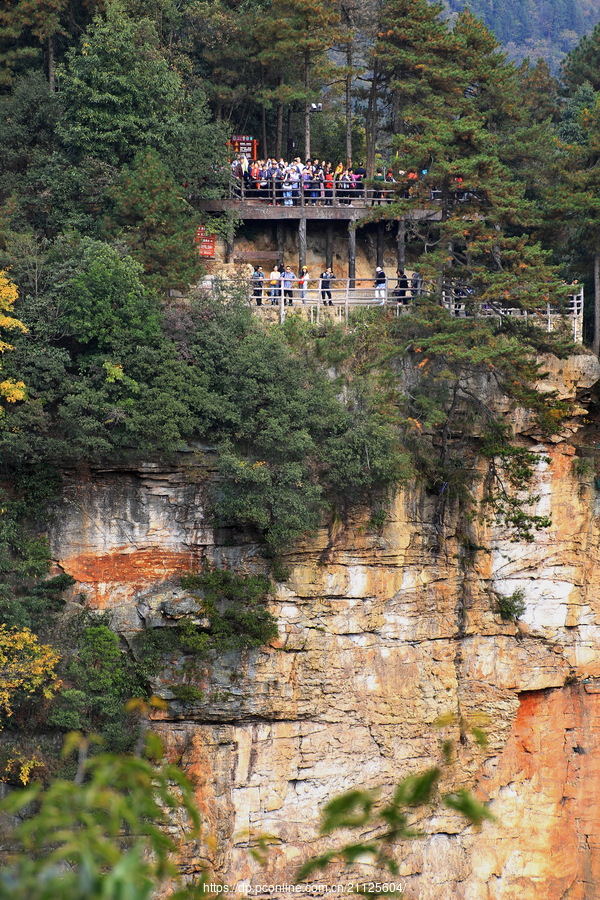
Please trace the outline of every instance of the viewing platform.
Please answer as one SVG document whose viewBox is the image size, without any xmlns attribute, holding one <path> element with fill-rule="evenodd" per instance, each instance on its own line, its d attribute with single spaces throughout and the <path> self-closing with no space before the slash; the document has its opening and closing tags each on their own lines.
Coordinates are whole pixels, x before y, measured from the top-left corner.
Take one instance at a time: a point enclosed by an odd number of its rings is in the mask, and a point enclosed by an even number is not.
<svg viewBox="0 0 600 900">
<path fill-rule="evenodd" d="M 379 220 L 377 214 L 380 209 L 409 196 L 406 186 L 383 182 L 374 187 L 361 184 L 348 186 L 301 183 L 294 187 L 273 179 L 259 186 L 240 178 L 236 178 L 225 187 L 222 198 L 196 200 L 197 208 L 213 213 L 229 212 L 244 223 L 264 224 L 275 229 L 270 243 L 276 250 L 236 248 L 233 237 L 226 246 L 226 262 L 265 265 L 265 282 L 258 305 L 256 282 L 249 282 L 249 302 L 255 306 L 258 314 L 284 321 L 287 314 L 299 311 L 312 321 L 319 322 L 323 315 L 348 322 L 351 309 L 367 306 L 380 306 L 393 309 L 396 316 L 408 312 L 414 297 L 428 294 L 433 290 L 422 284 L 415 293 L 411 286 L 412 274 L 407 270 L 409 288 L 400 293 L 392 273 L 405 268 L 406 222 L 404 218 Z M 550 306 L 532 313 L 516 307 L 491 307 L 478 302 L 465 285 L 448 283 L 443 287 L 441 304 L 456 317 L 506 317 L 530 320 L 549 333 L 565 327 L 574 343 L 583 343 L 583 286 L 578 286 L 568 298 L 563 311 Z M 339 252 L 336 259 L 337 271 L 331 285 L 331 303 L 324 297 L 320 281 L 313 272 L 303 303 L 300 286 L 293 285 L 291 307 L 278 286 L 275 293 L 269 284 L 268 268 L 289 262 L 290 226 L 297 251 L 297 275 L 307 263 L 307 225 L 325 235 L 322 269 L 334 267 L 334 235 L 343 240 L 347 253 L 347 273 L 339 273 Z M 384 293 L 376 291 L 373 278 L 356 278 L 357 225 L 362 221 L 374 253 L 373 267 L 387 268 L 387 282 Z M 435 222 L 441 219 L 441 193 L 433 190 L 428 208 L 411 208 L 410 219 Z M 452 199 L 459 204 L 477 202 L 477 196 L 467 191 L 456 191 Z M 390 264 L 390 239 L 393 243 L 394 268 Z"/>
<path fill-rule="evenodd" d="M 260 263 L 275 258 L 283 261 L 285 244 L 289 242 L 290 230 L 297 253 L 297 265 L 300 270 L 307 262 L 307 229 L 311 228 L 311 235 L 324 234 L 323 261 L 327 267 L 334 264 L 334 242 L 336 238 L 343 240 L 347 262 L 346 276 L 351 280 L 356 278 L 357 225 L 361 225 L 361 232 L 368 233 L 368 239 L 375 249 L 375 265 L 384 266 L 385 242 L 394 241 L 394 271 L 405 266 L 405 219 L 378 220 L 377 211 L 404 197 L 402 185 L 382 182 L 378 188 L 355 185 L 342 187 L 336 181 L 332 185 L 299 183 L 296 187 L 272 180 L 259 187 L 240 178 L 223 186 L 224 197 L 194 200 L 195 206 L 200 210 L 214 214 L 229 213 L 242 222 L 242 226 L 274 228 L 270 243 L 277 246 L 277 251 L 258 250 L 254 253 L 237 248 L 235 239 L 231 238 L 226 247 L 225 261 L 229 263 L 238 262 Z M 411 210 L 410 219 L 436 221 L 441 218 L 441 211 L 436 205 L 436 198 L 432 197 L 433 207 Z"/>
<path fill-rule="evenodd" d="M 300 185 L 296 188 L 284 188 L 280 182 L 270 181 L 263 187 L 248 187 L 242 179 L 230 184 L 227 195 L 219 199 L 200 199 L 195 202 L 199 209 L 211 212 L 232 212 L 244 220 L 266 220 L 273 219 L 294 220 L 347 221 L 352 223 L 377 212 L 378 207 L 386 206 L 401 198 L 394 189 L 396 185 L 382 183 L 382 187 L 377 189 L 356 186 L 341 188 L 335 182 L 330 189 L 324 186 L 308 187 Z M 442 214 L 436 207 L 429 209 L 416 209 L 411 212 L 411 218 L 439 220 Z M 437 198 L 432 196 L 435 203 Z"/>
<path fill-rule="evenodd" d="M 409 288 L 400 288 L 389 280 L 384 287 L 376 286 L 373 279 L 351 279 L 334 277 L 325 284 L 321 278 L 313 279 L 306 290 L 294 285 L 287 297 L 281 285 L 271 285 L 267 275 L 264 284 L 248 279 L 248 302 L 256 314 L 283 323 L 287 315 L 300 315 L 317 324 L 324 319 L 331 319 L 348 324 L 351 310 L 370 307 L 386 309 L 397 316 L 410 313 L 413 301 L 424 296 L 433 296 L 432 288 L 423 282 L 416 288 L 411 286 L 413 275 L 409 273 Z M 448 283 L 443 288 L 441 304 L 455 318 L 507 318 L 528 322 L 549 333 L 555 332 L 562 328 L 574 343 L 583 344 L 583 313 L 584 295 L 583 286 L 578 286 L 577 292 L 569 295 L 563 312 L 549 305 L 534 312 L 512 307 L 499 307 L 477 302 L 477 298 L 466 296 L 464 289 Z M 217 278 L 210 281 L 210 287 L 215 290 L 221 281 Z"/>
</svg>

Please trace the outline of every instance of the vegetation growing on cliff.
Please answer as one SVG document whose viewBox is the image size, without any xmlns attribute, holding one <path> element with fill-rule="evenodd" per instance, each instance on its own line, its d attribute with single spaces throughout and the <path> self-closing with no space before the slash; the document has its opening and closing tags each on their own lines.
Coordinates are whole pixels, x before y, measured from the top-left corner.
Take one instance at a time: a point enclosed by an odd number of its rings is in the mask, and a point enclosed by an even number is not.
<svg viewBox="0 0 600 900">
<path fill-rule="evenodd" d="M 64 592 L 74 584 L 74 579 L 65 574 L 48 578 L 50 559 L 47 541 L 37 535 L 48 519 L 48 506 L 56 496 L 57 480 L 41 471 L 36 478 L 24 476 L 0 497 L 0 660 L 4 677 L 0 698 L 0 780 L 25 783 L 33 777 L 47 778 L 61 768 L 58 752 L 61 734 L 74 731 L 96 736 L 104 748 L 113 752 L 132 751 L 140 737 L 138 709 L 126 709 L 131 698 L 150 698 L 152 681 L 159 672 L 177 701 L 194 704 L 204 699 L 198 684 L 216 654 L 255 649 L 277 637 L 277 622 L 266 607 L 273 585 L 263 575 L 243 576 L 216 568 L 189 575 L 181 581 L 196 606 L 196 615 L 183 616 L 174 627 L 153 628 L 141 633 L 134 654 L 112 628 L 110 615 L 84 611 L 81 597 L 72 599 L 67 609 Z"/>
<path fill-rule="evenodd" d="M 199 685 L 213 658 L 228 653 L 252 650 L 268 644 L 278 636 L 277 621 L 266 607 L 274 585 L 265 575 L 239 575 L 228 570 L 205 568 L 202 572 L 188 574 L 181 579 L 181 585 L 195 605 L 172 626 L 149 628 L 140 633 L 135 640 L 135 651 L 141 665 L 150 677 L 159 673 L 177 700 L 184 703 L 197 703 L 205 699 Z"/>
</svg>

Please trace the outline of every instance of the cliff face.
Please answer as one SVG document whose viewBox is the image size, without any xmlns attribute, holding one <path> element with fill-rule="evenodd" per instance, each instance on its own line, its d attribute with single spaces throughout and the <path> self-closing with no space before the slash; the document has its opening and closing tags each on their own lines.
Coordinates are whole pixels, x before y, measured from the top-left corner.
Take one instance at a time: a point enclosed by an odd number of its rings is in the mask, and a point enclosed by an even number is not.
<svg viewBox="0 0 600 900">
<path fill-rule="evenodd" d="M 463 520 L 455 507 L 440 513 L 440 500 L 412 486 L 394 496 L 381 531 L 369 530 L 369 512 L 359 512 L 338 532 L 323 531 L 288 555 L 291 577 L 279 586 L 273 609 L 279 620 L 280 641 L 263 651 L 220 657 L 199 676 L 206 700 L 196 708 L 172 703 L 155 723 L 171 754 L 193 778 L 204 817 L 205 847 L 181 862 L 192 873 L 207 859 L 225 882 L 290 883 L 297 865 L 323 846 L 316 837 L 319 807 L 335 794 L 355 786 L 388 788 L 408 773 L 438 762 L 441 738 L 456 740 L 457 760 L 447 785 L 472 787 L 481 799 L 490 799 L 497 820 L 477 831 L 449 812 L 436 812 L 419 824 L 428 836 L 397 848 L 406 898 L 593 900 L 600 884 L 600 537 L 593 472 L 582 473 L 571 437 L 550 444 L 537 472 L 537 514 L 552 516 L 552 527 L 537 534 L 534 543 L 514 543 L 498 527 Z M 213 533 L 206 520 L 206 486 L 211 477 L 211 453 L 188 454 L 178 467 L 65 475 L 65 495 L 53 527 L 52 546 L 58 564 L 77 579 L 90 607 L 109 608 L 125 637 L 145 625 L 159 625 L 183 598 L 177 576 L 196 567 L 203 558 L 244 571 L 261 570 L 261 556 L 252 544 L 231 545 L 231 535 Z M 596 362 L 585 356 L 556 369 L 553 380 L 565 396 L 600 377 Z M 470 722 L 485 714 L 489 745 L 484 751 L 461 741 L 458 726 L 436 727 L 435 720 L 450 712 Z M 526 608 L 518 625 L 501 621 L 495 597 L 522 591 Z M 277 836 L 264 868 L 249 856 L 248 841 L 260 832 Z M 333 873 L 330 884 L 349 880 Z"/>
</svg>

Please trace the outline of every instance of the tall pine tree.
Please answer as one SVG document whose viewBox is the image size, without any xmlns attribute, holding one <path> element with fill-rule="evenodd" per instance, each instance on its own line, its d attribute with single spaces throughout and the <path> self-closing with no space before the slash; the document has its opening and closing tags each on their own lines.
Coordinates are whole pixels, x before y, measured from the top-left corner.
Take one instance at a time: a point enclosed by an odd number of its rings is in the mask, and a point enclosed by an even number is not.
<svg viewBox="0 0 600 900">
<path fill-rule="evenodd" d="M 499 311 L 507 307 L 540 308 L 560 293 L 557 274 L 538 245 L 530 243 L 527 230 L 533 222 L 533 207 L 525 197 L 525 185 L 514 177 L 504 155 L 508 135 L 517 133 L 520 122 L 516 69 L 506 63 L 491 32 L 469 12 L 462 13 L 452 31 L 441 17 L 441 5 L 393 0 L 387 4 L 388 28 L 380 33 L 377 52 L 385 71 L 389 73 L 389 88 L 395 108 L 397 133 L 394 139 L 402 169 L 412 169 L 421 177 L 412 185 L 410 198 L 385 214 L 410 218 L 415 207 L 429 211 L 423 227 L 413 220 L 412 229 L 421 233 L 427 252 L 420 265 L 437 283 L 439 292 L 445 283 L 459 284 L 475 294 L 479 302 Z"/>
</svg>

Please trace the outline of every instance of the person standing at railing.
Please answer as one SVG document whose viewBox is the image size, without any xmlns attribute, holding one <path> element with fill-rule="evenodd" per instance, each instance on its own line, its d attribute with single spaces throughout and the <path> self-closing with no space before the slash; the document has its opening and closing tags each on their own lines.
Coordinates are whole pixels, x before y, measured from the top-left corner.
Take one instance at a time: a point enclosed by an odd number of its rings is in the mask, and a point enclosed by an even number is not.
<svg viewBox="0 0 600 900">
<path fill-rule="evenodd" d="M 361 199 L 364 198 L 364 183 L 367 176 L 367 172 L 365 167 L 361 164 L 359 164 L 354 171 L 356 178 L 355 184 L 357 197 Z"/>
<path fill-rule="evenodd" d="M 399 268 L 396 273 L 397 277 L 397 282 L 392 294 L 399 304 L 405 304 L 407 301 L 407 294 L 409 286 L 408 280 L 403 269 Z"/>
<path fill-rule="evenodd" d="M 312 167 L 309 160 L 302 171 L 301 179 L 305 205 L 306 204 L 310 203 L 311 199 L 312 173 Z"/>
<path fill-rule="evenodd" d="M 334 274 L 329 266 L 320 276 L 320 283 L 321 299 L 324 305 L 332 306 L 333 305 L 331 289 L 331 283 L 334 278 Z"/>
<path fill-rule="evenodd" d="M 298 156 L 289 168 L 288 177 L 290 183 L 292 187 L 292 197 L 293 205 L 296 206 L 300 204 L 300 188 L 302 169 L 300 158 Z"/>
<path fill-rule="evenodd" d="M 388 169 L 385 176 L 385 184 L 396 184 L 396 180 L 394 177 L 392 169 Z M 390 198 L 390 193 L 386 189 L 382 195 L 384 202 L 387 202 Z"/>
<path fill-rule="evenodd" d="M 287 166 L 283 171 L 283 180 L 282 184 L 283 190 L 283 200 L 284 206 L 293 206 L 294 189 L 297 191 L 297 176 L 295 181 L 293 167 Z"/>
<path fill-rule="evenodd" d="M 275 264 L 269 276 L 269 294 L 272 305 L 278 305 L 280 294 L 281 280 L 280 282 L 281 276 L 279 270 Z"/>
<path fill-rule="evenodd" d="M 324 181 L 325 187 L 325 206 L 332 206 L 333 190 L 334 179 L 332 167 L 330 163 L 328 163 L 325 173 L 325 177 Z"/>
<path fill-rule="evenodd" d="M 381 183 L 385 183 L 385 177 L 383 173 L 383 169 L 379 167 L 376 172 L 373 179 L 374 182 L 373 195 L 371 203 L 372 207 L 376 203 L 380 206 L 382 196 Z"/>
<path fill-rule="evenodd" d="M 340 189 L 339 193 L 340 199 L 340 205 L 346 205 L 351 206 L 352 202 L 351 200 L 353 184 L 349 170 L 345 167 L 340 177 L 339 183 Z"/>
<path fill-rule="evenodd" d="M 296 274 L 292 271 L 291 266 L 286 266 L 284 271 L 281 275 L 284 299 L 284 305 L 293 305 L 293 283 L 296 279 Z"/>
<path fill-rule="evenodd" d="M 265 276 L 262 266 L 256 266 L 251 277 L 253 288 L 253 296 L 257 306 L 262 306 L 263 291 Z"/>
<path fill-rule="evenodd" d="M 300 277 L 298 279 L 298 284 L 300 292 L 300 299 L 305 306 L 306 301 L 308 286 L 310 278 L 307 266 L 303 266 L 302 268 Z"/>
<path fill-rule="evenodd" d="M 387 290 L 387 277 L 382 267 L 377 267 L 375 271 L 375 277 L 374 281 L 375 289 L 375 300 L 380 305 L 385 306 Z"/>
<path fill-rule="evenodd" d="M 247 188 L 250 178 L 250 168 L 248 160 L 245 154 L 242 154 L 240 161 L 240 166 L 241 172 L 246 186 Z"/>
<path fill-rule="evenodd" d="M 420 273 L 416 269 L 413 273 L 411 281 L 411 292 L 413 298 L 421 296 L 422 291 L 423 287 L 423 279 Z"/>
</svg>

